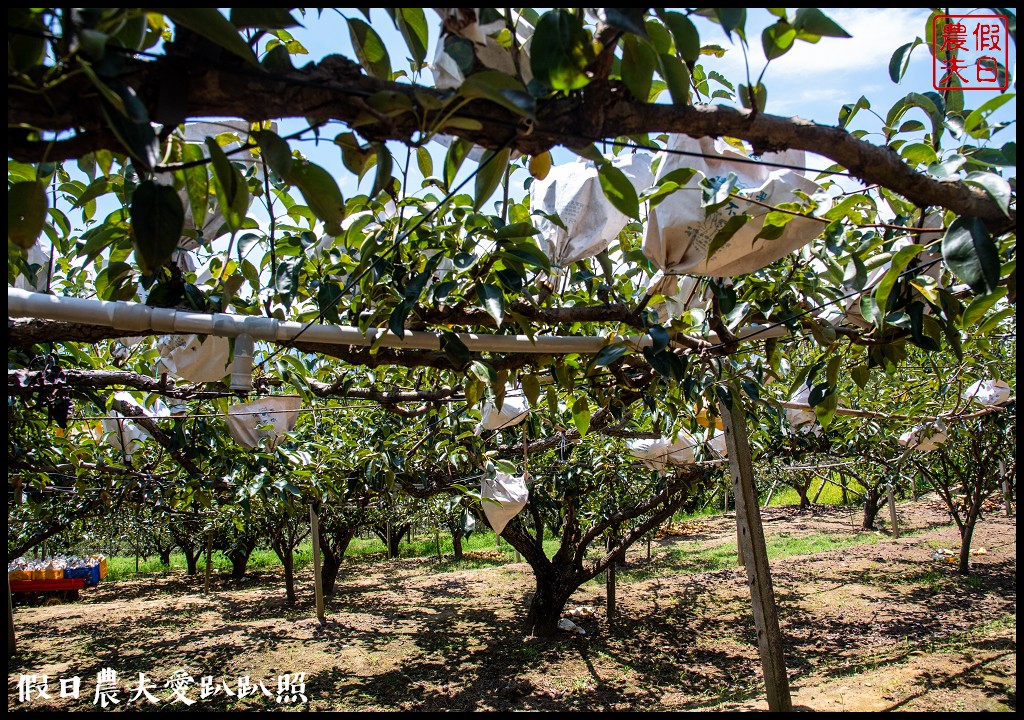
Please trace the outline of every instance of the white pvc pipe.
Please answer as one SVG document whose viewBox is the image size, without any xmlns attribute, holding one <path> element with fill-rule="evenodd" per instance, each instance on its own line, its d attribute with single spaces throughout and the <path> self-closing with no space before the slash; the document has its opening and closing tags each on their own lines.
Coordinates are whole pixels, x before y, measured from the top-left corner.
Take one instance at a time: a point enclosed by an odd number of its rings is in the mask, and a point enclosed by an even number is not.
<svg viewBox="0 0 1024 720">
<path fill-rule="evenodd" d="M 29 318 L 104 326 L 125 331 L 126 336 L 151 331 L 167 334 L 197 334 L 230 337 L 247 334 L 257 340 L 284 343 L 297 339 L 305 342 L 335 345 L 370 346 L 375 343 L 381 347 L 440 350 L 440 335 L 432 332 L 406 330 L 401 338 L 388 330 L 372 327 L 363 332 L 358 327 L 294 322 L 259 316 L 246 316 L 222 313 L 206 314 L 166 308 L 155 308 L 138 303 L 62 297 L 8 287 L 8 317 Z M 619 336 L 539 336 L 455 333 L 470 351 L 594 355 L 609 344 L 624 342 L 634 350 L 650 346 L 653 341 L 649 335 Z M 741 339 L 755 335 L 758 339 L 783 336 L 788 333 L 785 327 L 764 327 L 752 326 L 735 333 Z M 713 332 L 706 339 L 714 344 L 719 341 Z"/>
</svg>

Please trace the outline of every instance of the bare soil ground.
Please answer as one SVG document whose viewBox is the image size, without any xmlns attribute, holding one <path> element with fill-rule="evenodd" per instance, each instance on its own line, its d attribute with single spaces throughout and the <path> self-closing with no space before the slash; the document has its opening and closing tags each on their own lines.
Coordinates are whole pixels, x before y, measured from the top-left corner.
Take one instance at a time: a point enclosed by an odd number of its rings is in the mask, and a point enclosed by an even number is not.
<svg viewBox="0 0 1024 720">
<path fill-rule="evenodd" d="M 9 661 L 8 708 L 14 711 L 96 711 L 97 674 L 106 667 L 116 671 L 119 703 L 106 710 L 521 711 L 767 711 L 744 568 L 736 567 L 698 573 L 662 572 L 671 552 L 735 543 L 735 519 L 725 514 L 691 524 L 685 533 L 654 540 L 649 560 L 645 544 L 630 550 L 627 569 L 618 571 L 615 624 L 606 619 L 604 582 L 592 582 L 579 590 L 566 609 L 595 608 L 574 617 L 586 635 L 568 633 L 549 639 L 526 637 L 522 630 L 534 578 L 526 564 L 454 570 L 434 559 L 405 559 L 345 564 L 322 627 L 315 618 L 311 570 L 298 574 L 299 604 L 286 608 L 281 575 L 261 574 L 238 585 L 217 582 L 211 595 L 203 595 L 203 579 L 180 575 L 101 584 L 72 603 L 14 607 L 18 653 Z M 933 497 L 900 505 L 901 536 L 860 530 L 860 511 L 852 508 L 770 508 L 762 513 L 767 537 L 870 534 L 875 541 L 771 562 L 794 709 L 802 711 L 1016 711 L 1016 519 L 993 509 L 977 527 L 972 576 L 958 576 L 954 565 L 934 557 L 940 549 L 958 550 L 959 534 Z M 19 680 L 24 676 L 47 677 L 47 699 L 33 691 L 26 702 L 19 697 Z M 80 697 L 62 697 L 61 679 L 81 677 Z M 144 672 L 156 705 L 143 698 L 133 701 L 140 674 Z M 193 679 L 177 697 L 168 681 L 176 671 Z M 256 693 L 239 699 L 240 678 L 248 676 Z"/>
</svg>

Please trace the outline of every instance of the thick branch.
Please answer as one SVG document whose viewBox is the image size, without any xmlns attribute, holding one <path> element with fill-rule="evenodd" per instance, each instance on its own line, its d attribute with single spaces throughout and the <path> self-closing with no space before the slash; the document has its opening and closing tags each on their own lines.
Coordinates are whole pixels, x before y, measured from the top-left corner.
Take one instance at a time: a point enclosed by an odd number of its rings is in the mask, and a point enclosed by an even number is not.
<svg viewBox="0 0 1024 720">
<path fill-rule="evenodd" d="M 848 169 L 855 178 L 888 188 L 920 206 L 942 206 L 960 214 L 983 218 L 994 233 L 1015 229 L 1015 208 L 1007 216 L 983 190 L 958 182 L 941 182 L 909 167 L 894 150 L 861 141 L 841 128 L 822 125 L 795 117 L 788 118 L 715 105 L 686 106 L 640 103 L 620 84 L 600 82 L 601 91 L 544 101 L 536 112 L 537 119 L 529 128 L 510 117 L 507 109 L 485 100 L 474 100 L 460 115 L 480 121 L 479 130 L 447 126 L 443 130 L 493 150 L 511 140 L 511 148 L 533 156 L 557 146 L 579 147 L 598 140 L 660 132 L 682 133 L 695 137 L 729 136 L 749 141 L 758 153 L 794 148 L 821 155 Z M 417 100 L 417 94 L 429 95 L 444 103 L 451 93 L 427 87 L 376 80 L 365 75 L 357 64 L 337 55 L 290 72 L 274 74 L 232 64 L 193 68 L 183 103 L 190 117 L 217 116 L 238 117 L 251 121 L 297 118 L 357 124 L 360 135 L 371 141 L 395 140 L 415 145 L 431 116 Z M 94 88 L 80 75 L 57 84 L 47 92 L 23 91 L 8 85 L 9 157 L 27 162 L 68 160 L 102 148 L 124 152 L 103 118 Z M 164 65 L 179 61 L 173 58 L 133 65 L 123 79 L 136 90 L 152 118 L 160 117 L 159 99 L 167 77 Z M 364 99 L 384 90 L 405 95 L 414 110 L 382 118 L 370 111 Z M 21 128 L 33 127 L 49 133 L 78 132 L 68 141 L 39 140 Z"/>
</svg>

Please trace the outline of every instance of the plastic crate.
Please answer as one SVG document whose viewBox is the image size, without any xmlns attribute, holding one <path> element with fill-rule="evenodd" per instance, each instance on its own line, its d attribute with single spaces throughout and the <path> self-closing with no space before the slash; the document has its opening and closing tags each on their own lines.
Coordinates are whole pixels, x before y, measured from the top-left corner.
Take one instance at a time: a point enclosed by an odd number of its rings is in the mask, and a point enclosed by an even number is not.
<svg viewBox="0 0 1024 720">
<path fill-rule="evenodd" d="M 53 568 L 42 568 L 44 569 L 34 571 L 34 579 L 39 580 L 59 580 L 64 578 L 64 568 L 57 569 Z"/>
<path fill-rule="evenodd" d="M 9 578 L 9 581 L 17 581 L 17 582 L 33 580 L 34 578 L 34 571 L 28 570 L 9 570 L 8 574 Z"/>
<path fill-rule="evenodd" d="M 93 555 L 92 558 L 98 561 L 99 574 L 97 582 L 106 578 L 107 574 L 107 560 L 105 556 L 101 555 Z"/>
<path fill-rule="evenodd" d="M 87 585 L 92 575 L 92 570 L 90 566 L 82 566 L 84 567 L 66 568 L 64 572 L 64 577 L 68 579 L 81 578 L 85 580 Z"/>
</svg>

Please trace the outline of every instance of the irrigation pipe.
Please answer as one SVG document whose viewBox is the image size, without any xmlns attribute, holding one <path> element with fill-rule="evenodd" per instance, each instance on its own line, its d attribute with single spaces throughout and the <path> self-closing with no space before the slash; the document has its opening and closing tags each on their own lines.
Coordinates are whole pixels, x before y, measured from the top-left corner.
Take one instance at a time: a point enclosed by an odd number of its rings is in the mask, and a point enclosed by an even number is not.
<svg viewBox="0 0 1024 720">
<path fill-rule="evenodd" d="M 154 308 L 140 303 L 63 297 L 26 291 L 8 287 L 8 316 L 97 325 L 124 331 L 128 335 L 151 331 L 167 334 L 195 334 L 231 337 L 247 334 L 257 340 L 280 343 L 289 343 L 301 335 L 305 342 L 335 345 L 440 350 L 440 335 L 432 332 L 406 330 L 402 337 L 381 328 L 369 328 L 365 332 L 356 327 L 326 324 L 314 326 L 262 316 L 246 316 L 223 313 L 206 314 L 166 308 Z M 540 336 L 455 333 L 470 351 L 594 355 L 610 344 L 624 342 L 635 350 L 653 345 L 650 335 L 617 336 Z M 736 332 L 739 341 L 753 335 L 760 338 L 785 336 L 789 331 L 785 327 L 751 326 Z M 717 334 L 710 333 L 707 340 L 718 343 Z"/>
</svg>

